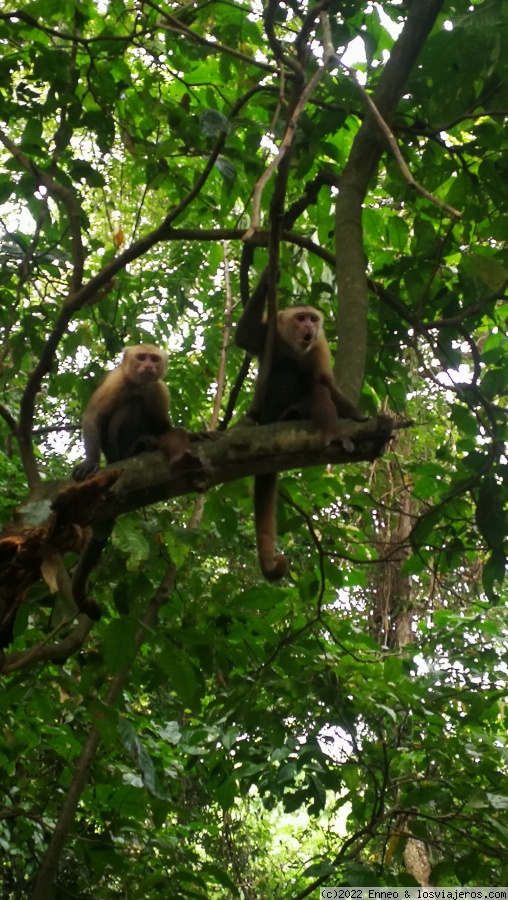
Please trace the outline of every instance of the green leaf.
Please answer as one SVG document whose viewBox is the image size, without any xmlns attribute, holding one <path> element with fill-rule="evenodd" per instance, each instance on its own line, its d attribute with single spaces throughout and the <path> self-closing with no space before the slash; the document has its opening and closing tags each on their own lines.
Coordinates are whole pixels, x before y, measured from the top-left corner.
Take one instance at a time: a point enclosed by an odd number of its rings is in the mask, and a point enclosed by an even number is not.
<svg viewBox="0 0 508 900">
<path fill-rule="evenodd" d="M 123 619 L 115 619 L 109 623 L 106 633 L 103 640 L 103 653 L 109 669 L 112 672 L 118 672 L 131 663 L 134 655 L 134 643 L 136 628 L 136 624 L 133 620 L 128 620 Z"/>
<path fill-rule="evenodd" d="M 235 801 L 237 794 L 237 788 L 236 781 L 232 778 L 225 780 L 219 787 L 217 787 L 214 792 L 215 798 L 222 808 L 226 810 L 231 809 Z"/>
<path fill-rule="evenodd" d="M 134 569 L 138 567 L 140 563 L 148 558 L 150 553 L 150 547 L 148 542 L 145 537 L 139 529 L 139 524 L 133 519 L 127 516 L 123 516 L 117 522 L 112 536 L 112 540 L 115 547 L 123 552 L 129 559 L 129 568 Z"/>
<path fill-rule="evenodd" d="M 215 166 L 220 173 L 225 183 L 227 189 L 231 190 L 235 181 L 236 175 L 236 167 L 231 161 L 224 157 L 218 157 L 215 162 Z"/>
<path fill-rule="evenodd" d="M 207 109 L 202 112 L 200 125 L 202 134 L 208 137 L 216 137 L 220 134 L 229 130 L 229 123 L 227 117 L 217 109 Z"/>
<path fill-rule="evenodd" d="M 482 481 L 476 505 L 476 523 L 480 532 L 491 549 L 502 552 L 507 526 L 504 505 L 504 494 L 502 485 L 498 483 L 493 476 L 487 476 Z"/>
<path fill-rule="evenodd" d="M 173 649 L 171 653 L 165 653 L 159 661 L 161 666 L 168 676 L 168 687 L 176 693 L 182 700 L 186 706 L 193 707 L 196 701 L 198 690 L 198 684 L 194 670 L 191 664 L 186 660 L 182 654 Z"/>
<path fill-rule="evenodd" d="M 310 864 L 302 873 L 303 877 L 315 879 L 327 876 L 331 876 L 335 874 L 336 870 L 335 866 L 328 860 L 323 860 L 322 862 Z"/>
<path fill-rule="evenodd" d="M 387 220 L 388 239 L 398 252 L 403 252 L 408 242 L 409 228 L 404 219 L 399 217 L 394 217 Z"/>
<path fill-rule="evenodd" d="M 506 281 L 508 277 L 508 267 L 505 267 L 499 260 L 487 255 L 473 253 L 468 256 L 463 256 L 462 261 L 462 266 L 466 272 L 481 280 L 491 290 L 495 292 L 501 289 L 501 287 Z"/>
<path fill-rule="evenodd" d="M 141 775 L 144 786 L 150 794 L 157 794 L 155 783 L 155 773 L 152 761 L 143 744 L 130 724 L 130 723 L 121 717 L 118 722 L 118 729 L 120 737 L 124 746 L 128 751 L 136 765 Z"/>
<path fill-rule="evenodd" d="M 202 868 L 202 872 L 211 876 L 215 882 L 226 888 L 231 893 L 233 897 L 239 897 L 241 896 L 240 892 L 235 884 L 221 867 L 212 863 L 205 863 Z"/>
<path fill-rule="evenodd" d="M 496 602 L 498 598 L 495 588 L 496 583 L 500 587 L 503 583 L 506 571 L 506 554 L 501 550 L 493 550 L 483 568 L 482 575 L 482 584 L 487 596 L 492 602 Z"/>
</svg>

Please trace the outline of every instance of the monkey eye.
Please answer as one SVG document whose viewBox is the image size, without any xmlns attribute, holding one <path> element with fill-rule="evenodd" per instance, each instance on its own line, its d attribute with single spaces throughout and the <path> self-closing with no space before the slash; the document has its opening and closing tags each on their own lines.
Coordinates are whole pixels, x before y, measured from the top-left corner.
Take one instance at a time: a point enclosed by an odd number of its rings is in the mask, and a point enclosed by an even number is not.
<svg viewBox="0 0 508 900">
<path fill-rule="evenodd" d="M 313 324 L 319 323 L 320 319 L 318 315 L 308 312 L 304 312 L 295 314 L 295 318 L 299 323 L 303 323 L 308 320 Z"/>
<path fill-rule="evenodd" d="M 155 364 L 159 362 L 159 357 L 156 355 L 154 354 L 150 356 L 150 360 Z"/>
<path fill-rule="evenodd" d="M 147 356 L 147 354 L 145 353 L 138 353 L 136 356 L 137 359 L 142 362 L 146 360 Z"/>
</svg>

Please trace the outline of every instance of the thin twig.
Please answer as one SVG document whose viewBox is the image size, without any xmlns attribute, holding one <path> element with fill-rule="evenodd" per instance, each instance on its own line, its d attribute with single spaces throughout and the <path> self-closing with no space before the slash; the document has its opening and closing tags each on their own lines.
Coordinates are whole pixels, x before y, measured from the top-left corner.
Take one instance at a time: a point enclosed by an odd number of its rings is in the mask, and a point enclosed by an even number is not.
<svg viewBox="0 0 508 900">
<path fill-rule="evenodd" d="M 212 414 L 209 425 L 210 429 L 213 430 L 217 428 L 218 420 L 223 397 L 227 351 L 229 345 L 230 339 L 232 320 L 232 295 L 230 277 L 228 250 L 227 242 L 223 240 L 224 276 L 225 295 L 224 312 L 224 323 L 217 378 L 217 388 L 215 394 Z"/>
<path fill-rule="evenodd" d="M 418 193 L 437 206 L 456 218 L 462 218 L 463 213 L 438 198 L 417 182 L 411 173 L 402 155 L 394 135 L 369 94 L 356 78 L 354 70 L 344 65 L 338 56 L 334 53 L 334 60 L 347 74 L 354 83 L 364 99 L 372 114 L 392 153 L 407 184 Z"/>
<path fill-rule="evenodd" d="M 287 154 L 291 150 L 299 120 L 307 104 L 315 89 L 323 77 L 331 60 L 336 58 L 335 53 L 328 53 L 325 45 L 323 63 L 314 73 L 304 86 L 289 118 L 284 135 L 281 141 L 276 155 L 258 180 L 253 191 L 252 216 L 251 225 L 246 234 L 244 239 L 248 239 L 256 231 L 260 228 L 260 213 L 261 201 L 264 188 Z M 324 32 L 329 25 L 327 14 L 322 10 L 320 17 Z"/>
</svg>

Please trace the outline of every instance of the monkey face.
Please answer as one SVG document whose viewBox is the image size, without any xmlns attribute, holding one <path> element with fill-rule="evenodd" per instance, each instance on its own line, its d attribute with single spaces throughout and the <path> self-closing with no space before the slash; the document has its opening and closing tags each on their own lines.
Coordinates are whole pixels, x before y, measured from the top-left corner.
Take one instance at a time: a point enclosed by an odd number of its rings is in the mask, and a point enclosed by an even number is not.
<svg viewBox="0 0 508 900">
<path fill-rule="evenodd" d="M 318 339 L 320 335 L 321 327 L 321 320 L 319 315 L 314 311 L 304 309 L 300 312 L 294 312 L 292 319 L 293 331 L 293 338 L 294 346 L 298 348 L 302 353 L 307 353 Z"/>
<path fill-rule="evenodd" d="M 136 375 L 139 380 L 146 381 L 154 380 L 158 379 L 161 368 L 161 359 L 156 353 L 138 352 L 135 357 L 136 363 L 135 367 Z"/>
<path fill-rule="evenodd" d="M 138 385 L 153 383 L 164 376 L 167 366 L 167 358 L 165 353 L 152 345 L 140 345 L 126 349 L 122 365 L 128 379 Z"/>
</svg>

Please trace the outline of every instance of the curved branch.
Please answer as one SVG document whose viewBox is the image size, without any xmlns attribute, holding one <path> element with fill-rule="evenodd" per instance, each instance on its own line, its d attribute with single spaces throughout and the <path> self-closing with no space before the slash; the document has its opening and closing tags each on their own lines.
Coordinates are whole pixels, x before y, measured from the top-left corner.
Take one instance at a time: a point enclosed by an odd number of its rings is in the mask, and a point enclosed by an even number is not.
<svg viewBox="0 0 508 900">
<path fill-rule="evenodd" d="M 60 623 L 57 629 L 50 633 L 43 642 L 27 650 L 15 652 L 5 657 L 1 670 L 3 675 L 40 662 L 53 662 L 59 664 L 65 663 L 67 659 L 82 647 L 94 623 L 87 615 L 80 615 L 73 630 L 64 638 L 56 643 L 52 643 L 55 634 L 64 627 L 70 624 L 74 620 L 70 618 Z"/>
<path fill-rule="evenodd" d="M 157 22 L 158 27 L 169 32 L 183 35 L 192 41 L 205 47 L 212 53 L 223 53 L 246 63 L 265 72 L 276 74 L 276 69 L 269 64 L 256 60 L 240 51 L 221 43 L 209 40 L 191 29 L 179 21 L 176 17 L 169 15 L 166 11 L 150 0 L 145 0 L 146 5 L 157 11 L 162 16 L 164 21 Z"/>
<path fill-rule="evenodd" d="M 463 213 L 438 198 L 417 182 L 412 175 L 402 155 L 394 135 L 387 124 L 370 95 L 357 80 L 353 71 L 347 67 L 337 58 L 337 62 L 346 70 L 364 99 L 388 145 L 398 165 L 404 179 L 411 188 L 437 206 L 441 208 L 455 218 L 462 218 Z"/>
<path fill-rule="evenodd" d="M 6 407 L 2 404 L 0 404 L 0 417 L 5 421 L 8 426 L 11 433 L 16 437 L 18 430 L 18 426 L 16 421 L 14 417 Z"/>
<path fill-rule="evenodd" d="M 81 284 L 84 262 L 84 253 L 81 235 L 81 222 L 80 209 L 73 191 L 65 187 L 33 163 L 0 128 L 0 141 L 25 170 L 36 177 L 40 184 L 44 186 L 50 194 L 62 200 L 67 212 L 71 237 L 72 259 L 73 271 L 70 286 L 71 291 L 77 290 Z"/>
</svg>

